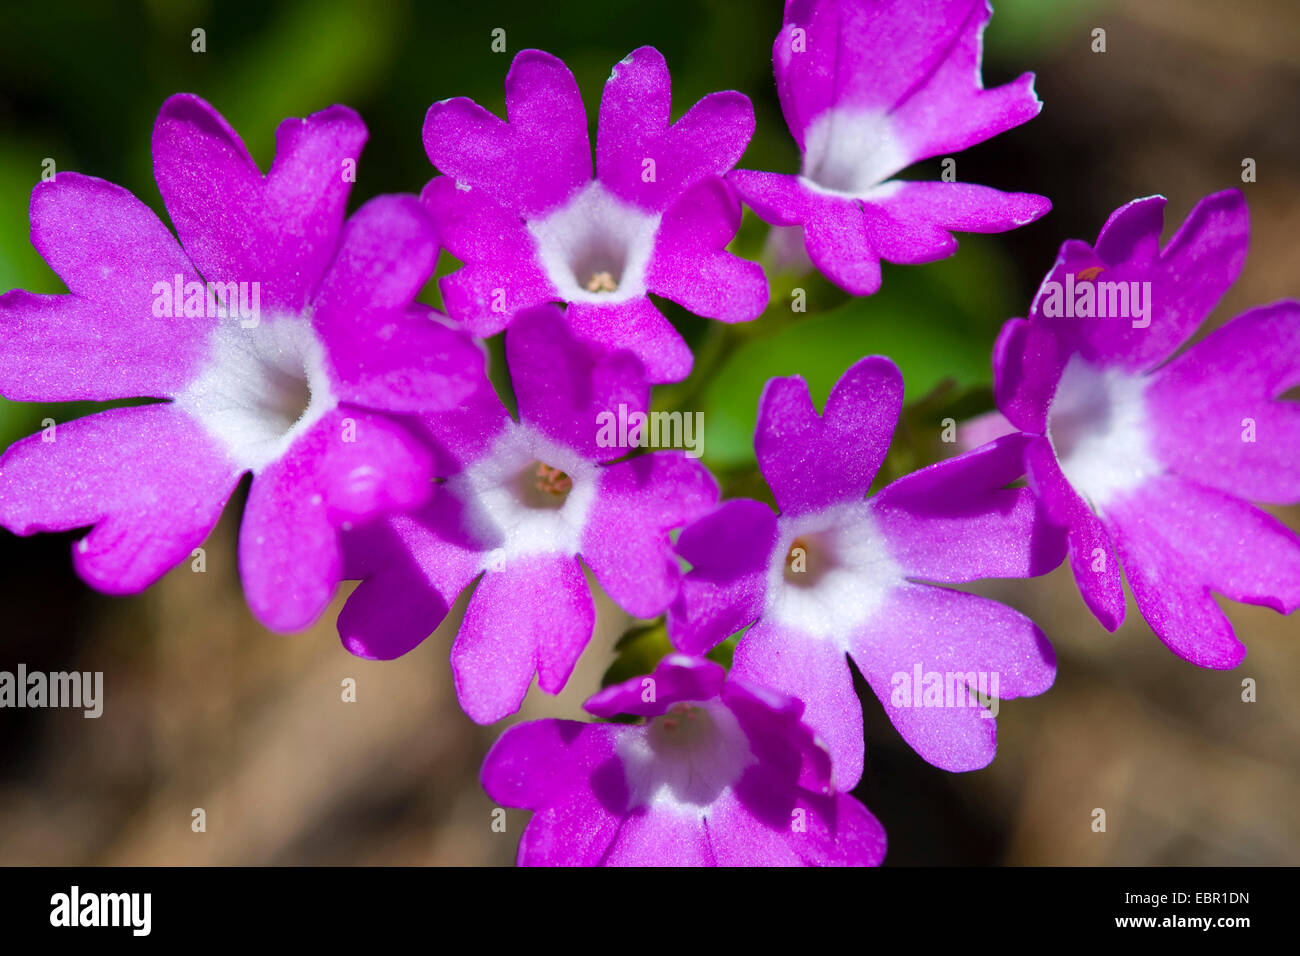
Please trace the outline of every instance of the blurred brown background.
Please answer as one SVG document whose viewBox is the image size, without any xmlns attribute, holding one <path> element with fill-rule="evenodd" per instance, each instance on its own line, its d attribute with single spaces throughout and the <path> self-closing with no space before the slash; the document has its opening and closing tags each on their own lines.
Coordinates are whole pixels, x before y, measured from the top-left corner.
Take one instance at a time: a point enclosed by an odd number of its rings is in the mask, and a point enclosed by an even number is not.
<svg viewBox="0 0 1300 956">
<path fill-rule="evenodd" d="M 457 708 L 447 665 L 450 624 L 399 662 L 361 662 L 340 648 L 330 611 L 313 630 L 287 638 L 262 631 L 243 605 L 233 562 L 240 494 L 207 544 L 207 572 L 180 566 L 142 597 L 115 600 L 89 591 L 69 570 L 70 535 L 18 539 L 0 531 L 0 669 L 104 671 L 106 704 L 99 721 L 65 710 L 0 710 L 0 864 L 509 864 L 526 814 L 510 811 L 508 834 L 495 833 L 476 771 L 500 728 L 477 728 Z M 768 56 L 781 5 L 619 2 L 546 5 L 322 4 L 127 4 L 111 15 L 95 4 L 14 15 L 0 44 L 0 275 L 6 287 L 58 288 L 24 240 L 26 196 L 46 154 L 76 158 L 63 164 L 122 182 L 158 208 L 147 160 L 148 125 L 164 95 L 182 88 L 208 95 L 243 133 L 265 168 L 275 121 L 345 99 L 372 125 L 367 174 L 353 203 L 377 191 L 416 190 L 430 173 L 418 144 L 419 123 L 431 100 L 469 92 L 498 107 L 506 59 L 487 52 L 491 27 L 508 28 L 510 49 L 540 45 L 572 61 L 591 103 L 611 63 L 642 42 L 662 47 L 674 72 L 676 113 L 707 90 L 735 86 L 755 98 L 760 131 L 744 165 L 794 162 L 773 94 Z M 1033 615 L 1057 646 L 1060 677 L 1047 695 L 1002 705 L 998 759 L 986 771 L 956 776 L 928 766 L 904 745 L 868 694 L 867 773 L 858 794 L 889 830 L 891 864 L 1290 864 L 1300 863 L 1300 618 L 1224 603 L 1250 653 L 1236 672 L 1203 671 L 1172 656 L 1130 605 L 1127 624 L 1110 636 L 1086 613 L 1066 569 L 1035 581 L 994 583 L 983 590 Z M 1111 3 L 996 0 L 985 70 L 989 86 L 1034 69 L 1045 112 L 1031 124 L 961 155 L 961 178 L 1047 194 L 1056 208 L 1036 225 L 991 240 L 1013 264 L 1021 310 L 1065 237 L 1093 239 L 1110 210 L 1136 196 L 1165 193 L 1171 229 L 1203 194 L 1237 184 L 1247 192 L 1255 228 L 1244 274 L 1213 316 L 1218 323 L 1253 305 L 1300 294 L 1300 3 L 1175 0 Z M 580 715 L 579 702 L 597 688 L 625 619 L 605 601 L 598 633 L 560 699 L 533 692 L 518 719 Z M 210 24 L 208 59 L 188 59 L 189 26 Z M 1257 160 L 1258 182 L 1240 183 L 1242 158 Z M 1258 702 L 1241 702 L 1242 678 L 1257 680 Z M 1094 27 L 1107 30 L 1107 53 L 1090 52 Z M 206 809 L 207 832 L 191 832 L 191 809 Z M 356 678 L 357 702 L 342 702 L 340 681 Z M 1107 833 L 1092 832 L 1092 810 L 1106 809 Z M 1300 508 L 1274 512 L 1300 530 Z M 30 429 L 30 410 L 12 412 Z"/>
</svg>

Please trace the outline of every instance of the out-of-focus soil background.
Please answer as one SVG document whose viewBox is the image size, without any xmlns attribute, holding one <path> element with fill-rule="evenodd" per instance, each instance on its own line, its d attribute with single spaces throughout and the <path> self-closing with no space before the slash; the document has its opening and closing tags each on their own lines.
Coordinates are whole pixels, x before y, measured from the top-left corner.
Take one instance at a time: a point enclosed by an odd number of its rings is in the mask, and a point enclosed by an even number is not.
<svg viewBox="0 0 1300 956">
<path fill-rule="evenodd" d="M 91 592 L 70 571 L 71 534 L 0 539 L 0 669 L 104 671 L 106 708 L 98 721 L 69 710 L 0 710 L 0 864 L 510 864 L 526 814 L 510 811 L 507 833 L 495 833 L 476 771 L 500 727 L 478 728 L 458 710 L 446 660 L 457 616 L 403 660 L 379 663 L 351 658 L 332 629 L 339 601 L 315 628 L 294 636 L 271 635 L 254 622 L 239 594 L 234 556 L 241 492 L 208 542 L 205 573 L 181 565 L 141 597 L 114 599 Z M 755 100 L 759 130 L 742 166 L 793 169 L 796 159 L 774 98 L 769 56 L 781 3 L 598 1 L 554 4 L 158 3 L 70 3 L 6 9 L 0 43 L 0 288 L 61 289 L 27 242 L 26 199 L 46 159 L 123 184 L 160 210 L 149 166 L 148 131 L 161 100 L 179 89 L 200 93 L 222 110 L 266 168 L 277 120 L 347 101 L 372 129 L 352 207 L 377 192 L 416 191 L 431 174 L 418 135 L 430 102 L 465 93 L 498 110 L 509 56 L 490 52 L 491 30 L 504 27 L 510 52 L 539 46 L 567 59 L 592 107 L 611 64 L 642 43 L 660 47 L 674 72 L 674 116 L 710 89 L 739 88 Z M 1050 693 L 1001 706 L 999 756 L 987 770 L 956 776 L 930 767 L 905 746 L 867 694 L 867 773 L 859 794 L 890 831 L 890 864 L 1294 864 L 1300 862 L 1300 617 L 1224 602 L 1250 654 L 1235 672 L 1202 671 L 1168 653 L 1131 607 L 1123 629 L 1108 635 L 1086 612 L 1065 569 L 1031 582 L 993 582 L 982 589 L 1032 614 L 1056 644 L 1060 675 Z M 1093 238 L 1110 210 L 1136 195 L 1166 194 L 1170 230 L 1203 194 L 1237 184 L 1247 192 L 1254 226 L 1249 260 L 1210 324 L 1257 304 L 1300 294 L 1300 5 L 1286 0 L 1145 0 L 1129 3 L 996 0 L 984 70 L 988 86 L 1033 69 L 1045 108 L 1038 120 L 958 156 L 959 179 L 1049 195 L 1056 208 L 1037 224 L 1000 237 L 964 239 L 954 262 L 994 263 L 964 287 L 974 309 L 988 305 L 973 358 L 982 368 L 999 322 L 1023 308 L 1065 237 Z M 627 619 L 602 599 L 599 631 L 559 699 L 534 691 L 517 719 L 580 715 L 579 702 L 598 687 Z M 4 443 L 37 428 L 45 411 L 7 404 L 0 412 Z M 843 355 L 820 373 L 831 380 L 859 355 Z M 206 28 L 207 53 L 190 52 L 193 28 Z M 1243 158 L 1257 161 L 1258 182 L 1241 183 Z M 207 832 L 191 832 L 191 810 L 205 808 Z M 356 679 L 357 702 L 340 699 L 343 679 Z M 950 275 L 943 264 L 914 268 L 918 277 Z M 1241 701 L 1245 677 L 1257 681 L 1257 702 Z M 1107 52 L 1091 52 L 1096 27 L 1106 29 Z M 1093 809 L 1106 810 L 1107 832 L 1093 832 Z M 1300 508 L 1273 511 L 1300 530 Z M 885 283 L 914 281 L 891 269 Z"/>
</svg>

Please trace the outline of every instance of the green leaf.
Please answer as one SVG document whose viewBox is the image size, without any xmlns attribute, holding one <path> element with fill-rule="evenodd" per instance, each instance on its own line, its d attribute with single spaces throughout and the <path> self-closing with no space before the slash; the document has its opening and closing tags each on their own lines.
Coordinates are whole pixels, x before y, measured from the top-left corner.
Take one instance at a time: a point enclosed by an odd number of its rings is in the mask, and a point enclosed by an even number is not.
<svg viewBox="0 0 1300 956">
<path fill-rule="evenodd" d="M 616 658 L 602 677 L 601 686 L 606 687 L 640 676 L 650 674 L 661 659 L 673 651 L 666 632 L 665 622 L 661 620 L 654 623 L 635 627 L 626 632 L 615 645 L 617 653 Z"/>
</svg>

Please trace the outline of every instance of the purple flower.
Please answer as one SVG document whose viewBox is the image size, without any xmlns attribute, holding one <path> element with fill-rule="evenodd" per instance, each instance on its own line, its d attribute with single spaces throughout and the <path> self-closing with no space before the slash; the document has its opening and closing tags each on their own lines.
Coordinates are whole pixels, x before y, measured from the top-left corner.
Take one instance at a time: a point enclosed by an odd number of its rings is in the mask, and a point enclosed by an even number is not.
<svg viewBox="0 0 1300 956">
<path fill-rule="evenodd" d="M 668 532 L 708 511 L 718 492 L 708 471 L 679 451 L 661 451 L 620 460 L 628 449 L 602 444 L 598 416 L 621 405 L 633 412 L 645 409 L 649 395 L 640 363 L 627 352 L 606 353 L 569 336 L 558 307 L 541 305 L 518 314 L 506 336 L 506 355 L 518 403 L 519 421 L 510 418 L 487 380 L 455 410 L 429 416 L 420 423 L 436 453 L 435 473 L 444 480 L 427 509 L 357 530 L 348 541 L 349 577 L 365 578 L 340 613 L 338 627 L 346 647 L 362 657 L 388 659 L 406 653 L 435 629 L 462 590 L 481 574 L 450 655 L 458 696 L 467 715 L 483 724 L 516 712 L 536 671 L 542 690 L 558 694 L 593 632 L 595 610 L 579 557 L 586 563 L 605 592 L 631 615 L 644 618 L 660 615 L 675 595 L 680 576 Z"/>
<path fill-rule="evenodd" d="M 424 193 L 448 250 L 466 265 L 440 282 L 448 312 L 480 336 L 503 330 L 518 310 L 540 303 L 567 302 L 567 320 L 579 336 L 609 348 L 633 350 L 654 382 L 684 379 L 692 365 L 692 352 L 647 295 L 661 295 L 696 313 L 729 322 L 754 319 L 767 304 L 767 286 L 761 268 L 724 251 L 740 224 L 740 205 L 719 177 L 733 167 L 754 132 L 750 100 L 738 92 L 711 93 L 670 126 L 670 80 L 664 57 L 652 47 L 641 47 L 615 66 L 601 99 L 594 179 L 585 110 L 573 75 L 559 59 L 535 49 L 518 53 L 506 78 L 507 123 L 464 97 L 432 105 L 424 126 L 424 143 L 431 162 L 447 176 L 432 179 Z"/>
<path fill-rule="evenodd" d="M 1300 405 L 1275 399 L 1300 382 L 1300 302 L 1284 301 L 1245 312 L 1173 358 L 1241 272 L 1249 237 L 1249 215 L 1242 193 L 1232 189 L 1203 198 L 1166 245 L 1159 247 L 1165 200 L 1158 196 L 1132 201 L 1112 214 L 1094 245 L 1067 240 L 1033 302 L 1029 317 L 1006 323 L 994 351 L 995 396 L 1011 427 L 1027 433 L 1027 477 L 1055 521 L 1068 529 L 1070 562 L 1084 601 L 1106 628 L 1117 629 L 1125 612 L 1121 562 L 1141 613 L 1161 639 L 1182 658 L 1204 667 L 1234 668 L 1246 654 L 1211 592 L 1288 613 L 1300 606 L 1300 537 L 1244 500 L 1300 503 Z"/>
<path fill-rule="evenodd" d="M 1021 475 L 1025 436 L 1009 436 L 974 452 L 917 471 L 864 498 L 888 448 L 902 402 L 903 384 L 897 368 L 887 359 L 868 356 L 850 368 L 831 391 L 823 416 L 819 417 L 800 377 L 770 379 L 760 400 L 755 444 L 759 465 L 780 509 L 779 517 L 757 500 L 732 499 L 681 532 L 676 550 L 692 566 L 668 615 L 669 632 L 680 651 L 699 654 L 743 628 L 731 672 L 736 678 L 796 696 L 807 704 L 807 721 L 828 745 L 842 790 L 857 784 L 863 767 L 863 725 L 846 655 L 851 656 L 901 734 L 928 762 L 952 771 L 986 766 L 996 751 L 996 725 L 984 703 L 1044 692 L 1055 678 L 1054 653 L 1040 630 L 1021 613 L 985 597 L 920 582 L 959 583 L 989 577 L 1019 577 L 1043 573 L 1060 563 L 1064 548 L 1060 533 L 1052 533 L 1028 489 L 1006 487 Z"/>
<path fill-rule="evenodd" d="M 432 410 L 457 403 L 481 374 L 482 356 L 469 340 L 411 306 L 438 254 L 432 224 L 415 197 L 377 197 L 343 224 L 352 168 L 367 134 L 355 113 L 340 105 L 280 126 L 276 162 L 264 178 L 224 118 L 197 97 L 178 95 L 164 103 L 152 137 L 156 178 L 181 244 L 146 206 L 118 185 L 66 172 L 32 191 L 32 243 L 71 290 L 65 295 L 37 295 L 17 290 L 0 297 L 0 392 L 17 401 L 105 400 L 148 397 L 170 401 L 108 410 L 47 429 L 12 446 L 0 461 L 0 523 L 19 534 L 94 526 L 73 548 L 74 566 L 89 584 L 115 594 L 144 589 L 203 542 L 244 471 L 254 474 L 238 544 L 241 574 L 250 606 L 263 624 L 280 631 L 310 624 L 330 600 L 343 570 L 337 530 L 389 509 L 419 506 L 430 492 L 430 455 L 390 413 Z"/>
<path fill-rule="evenodd" d="M 486 757 L 480 780 L 490 797 L 501 804 L 535 811 L 519 842 L 519 865 L 879 865 L 885 853 L 885 831 L 865 806 L 832 786 L 830 757 L 800 720 L 801 702 L 726 678 L 720 665 L 673 654 L 659 663 L 652 677 L 636 678 L 596 693 L 584 706 L 595 716 L 636 715 L 647 719 L 640 725 L 543 720 L 510 727 Z"/>
<path fill-rule="evenodd" d="M 969 183 L 904 181 L 891 177 L 917 161 L 962 150 L 1034 118 L 1041 108 L 1030 73 L 1003 87 L 985 91 L 981 78 L 982 32 L 993 11 L 986 0 L 787 0 L 783 27 L 772 49 L 778 92 L 785 118 L 803 156 L 800 175 L 738 170 L 727 179 L 762 219 L 779 227 L 801 227 L 811 262 L 836 284 L 856 295 L 872 295 L 881 284 L 880 259 L 905 264 L 926 263 L 953 254 L 957 243 L 949 230 L 990 233 L 1016 228 L 1043 216 L 1051 207 L 1046 197 L 1022 193 L 1006 193 Z"/>
</svg>

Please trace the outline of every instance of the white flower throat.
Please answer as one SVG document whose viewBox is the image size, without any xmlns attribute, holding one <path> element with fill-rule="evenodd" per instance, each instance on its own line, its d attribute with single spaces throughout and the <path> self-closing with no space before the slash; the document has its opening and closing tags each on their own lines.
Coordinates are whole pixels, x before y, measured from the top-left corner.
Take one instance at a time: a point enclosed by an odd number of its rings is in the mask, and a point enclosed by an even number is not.
<svg viewBox="0 0 1300 956">
<path fill-rule="evenodd" d="M 557 293 L 567 301 L 595 304 L 615 304 L 643 296 L 646 292 L 646 277 L 660 218 L 621 200 L 594 180 L 544 219 L 528 222 L 527 227 L 535 241 L 542 266 Z"/>
<path fill-rule="evenodd" d="M 286 452 L 293 441 L 337 405 L 330 386 L 325 351 L 309 320 L 301 317 L 279 317 L 248 327 L 233 319 L 223 319 L 212 329 L 207 360 L 198 376 L 175 399 L 176 405 L 196 418 L 214 439 L 223 445 L 239 468 L 257 473 Z"/>
</svg>

